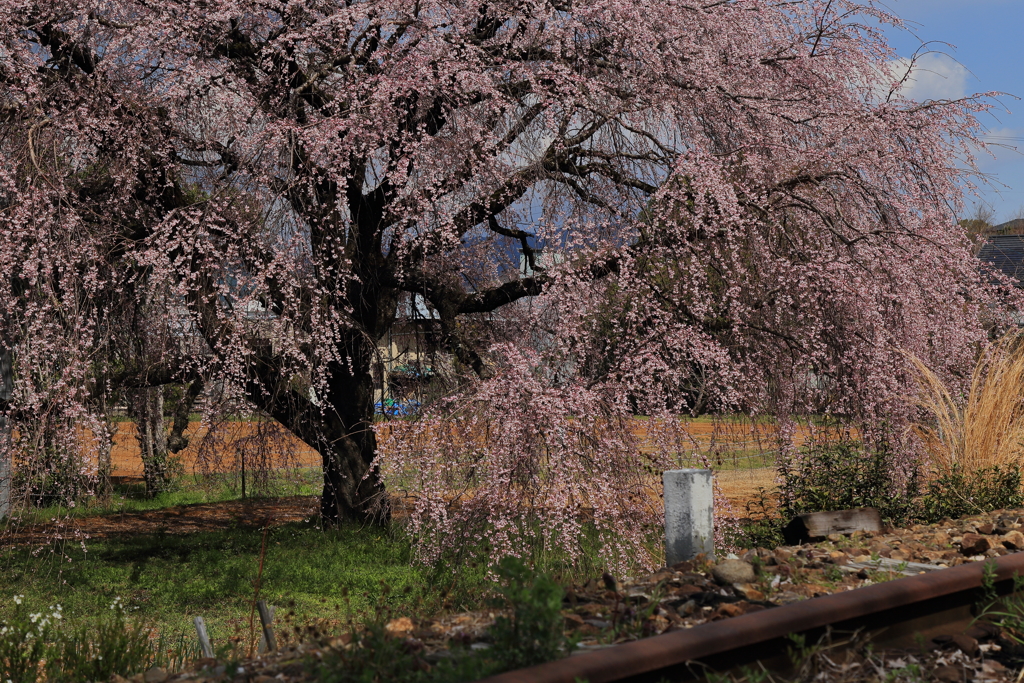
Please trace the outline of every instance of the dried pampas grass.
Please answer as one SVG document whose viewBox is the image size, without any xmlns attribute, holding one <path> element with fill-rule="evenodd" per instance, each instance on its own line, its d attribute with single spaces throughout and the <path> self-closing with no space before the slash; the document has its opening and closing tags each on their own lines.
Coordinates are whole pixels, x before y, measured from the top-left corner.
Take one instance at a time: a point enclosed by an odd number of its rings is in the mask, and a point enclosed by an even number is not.
<svg viewBox="0 0 1024 683">
<path fill-rule="evenodd" d="M 918 358 L 908 355 L 916 370 L 919 389 L 914 404 L 935 416 L 932 424 L 917 424 L 912 428 L 922 440 L 936 470 L 940 473 L 947 473 L 957 466 L 963 471 L 975 471 L 985 468 L 1024 465 L 1024 334 L 1013 332 L 1004 336 L 981 355 L 975 367 L 967 396 L 954 397 L 940 378 Z"/>
</svg>

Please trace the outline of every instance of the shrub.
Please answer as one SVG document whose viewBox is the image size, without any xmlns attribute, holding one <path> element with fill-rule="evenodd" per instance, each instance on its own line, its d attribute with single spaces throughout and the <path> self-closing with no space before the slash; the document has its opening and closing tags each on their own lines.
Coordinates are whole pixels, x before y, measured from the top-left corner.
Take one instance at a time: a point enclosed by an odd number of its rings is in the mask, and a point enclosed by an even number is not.
<svg viewBox="0 0 1024 683">
<path fill-rule="evenodd" d="M 1021 492 L 1022 474 L 1020 469 L 1011 465 L 982 468 L 966 474 L 959 465 L 954 465 L 950 471 L 938 475 L 937 479 L 931 481 L 918 507 L 917 515 L 921 521 L 930 523 L 946 518 L 956 518 L 997 509 L 1021 507 L 1024 503 L 1024 496 Z"/>
<path fill-rule="evenodd" d="M 802 513 L 866 507 L 876 507 L 883 519 L 892 524 L 902 524 L 914 517 L 916 502 L 919 492 L 919 478 L 916 470 L 911 471 L 903 483 L 896 480 L 899 469 L 891 450 L 884 445 L 871 448 L 856 440 L 845 439 L 837 442 L 818 443 L 804 448 L 796 458 L 779 466 L 782 482 L 780 495 L 781 511 L 785 518 Z"/>
<path fill-rule="evenodd" d="M 932 471 L 923 494 L 920 485 L 920 475 L 913 471 L 902 486 L 893 482 L 891 457 L 886 449 L 868 449 L 858 441 L 846 441 L 815 445 L 804 449 L 798 457 L 780 467 L 782 482 L 779 493 L 771 493 L 762 489 L 758 498 L 747 505 L 748 518 L 731 542 L 740 547 L 775 547 L 783 543 L 781 529 L 793 516 L 803 513 L 846 509 L 865 506 L 876 508 L 887 523 L 898 525 L 914 522 L 932 523 L 945 518 L 956 518 L 999 509 L 1024 506 L 1024 496 L 1021 489 L 1024 477 L 1020 468 L 1011 464 L 967 470 L 956 464 L 946 471 Z"/>
</svg>

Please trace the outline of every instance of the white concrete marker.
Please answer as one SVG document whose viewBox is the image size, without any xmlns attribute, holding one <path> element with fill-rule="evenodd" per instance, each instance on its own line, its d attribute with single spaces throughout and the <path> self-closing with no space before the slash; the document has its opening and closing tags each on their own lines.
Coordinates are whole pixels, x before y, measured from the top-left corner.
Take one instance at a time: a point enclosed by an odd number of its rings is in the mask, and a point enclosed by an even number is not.
<svg viewBox="0 0 1024 683">
<path fill-rule="evenodd" d="M 691 469 L 665 471 L 663 475 L 665 514 L 666 552 L 666 566 L 670 567 L 678 562 L 691 559 L 701 552 L 712 557 L 714 550 L 713 525 L 713 494 L 711 470 Z"/>
</svg>

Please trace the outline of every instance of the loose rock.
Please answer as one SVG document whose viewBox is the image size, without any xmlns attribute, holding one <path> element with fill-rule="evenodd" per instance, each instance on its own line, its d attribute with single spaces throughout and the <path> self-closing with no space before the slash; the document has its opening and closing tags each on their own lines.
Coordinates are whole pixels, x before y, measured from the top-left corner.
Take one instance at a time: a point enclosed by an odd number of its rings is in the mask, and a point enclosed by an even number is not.
<svg viewBox="0 0 1024 683">
<path fill-rule="evenodd" d="M 984 553 L 992 547 L 990 540 L 983 536 L 972 533 L 965 533 L 960 541 L 961 547 L 961 553 L 966 556 L 975 556 Z"/>
<path fill-rule="evenodd" d="M 164 683 L 168 680 L 169 676 L 168 672 L 161 667 L 155 666 L 145 672 L 143 679 L 145 683 Z"/>
<path fill-rule="evenodd" d="M 716 582 L 722 585 L 737 584 L 745 584 L 754 582 L 756 578 L 753 566 L 749 563 L 739 560 L 724 560 L 716 565 L 712 570 L 712 574 Z"/>
<path fill-rule="evenodd" d="M 1024 549 L 1024 533 L 1016 530 L 1011 530 L 1001 537 L 1001 541 L 1004 547 L 1017 550 Z"/>
</svg>

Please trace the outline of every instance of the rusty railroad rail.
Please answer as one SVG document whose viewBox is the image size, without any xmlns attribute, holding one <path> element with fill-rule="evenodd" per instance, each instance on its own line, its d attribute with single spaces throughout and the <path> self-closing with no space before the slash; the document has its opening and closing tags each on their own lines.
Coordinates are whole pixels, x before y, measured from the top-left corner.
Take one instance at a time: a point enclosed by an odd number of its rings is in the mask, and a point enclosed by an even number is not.
<svg viewBox="0 0 1024 683">
<path fill-rule="evenodd" d="M 811 643 L 830 629 L 840 632 L 866 631 L 875 643 L 891 646 L 910 646 L 916 637 L 931 637 L 971 623 L 971 606 L 980 598 L 984 563 L 976 562 L 790 604 L 616 646 L 490 677 L 479 683 L 603 683 L 670 680 L 677 681 L 700 679 L 707 670 L 724 671 L 758 661 L 781 660 L 791 634 L 804 634 Z M 1024 551 L 995 559 L 997 591 L 1002 595 L 1012 592 L 1014 574 L 1024 575 Z"/>
</svg>

